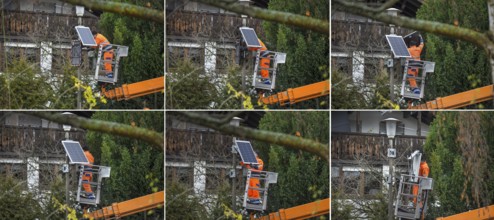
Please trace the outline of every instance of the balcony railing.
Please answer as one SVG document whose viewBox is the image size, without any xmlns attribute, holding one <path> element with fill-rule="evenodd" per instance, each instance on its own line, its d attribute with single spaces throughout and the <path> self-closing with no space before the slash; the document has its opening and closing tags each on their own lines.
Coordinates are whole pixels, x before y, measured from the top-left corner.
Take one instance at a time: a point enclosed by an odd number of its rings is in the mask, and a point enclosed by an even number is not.
<svg viewBox="0 0 494 220">
<path fill-rule="evenodd" d="M 331 29 L 332 33 L 331 42 L 334 50 L 342 50 L 349 49 L 353 51 L 355 50 L 372 51 L 380 51 L 384 50 L 389 51 L 389 47 L 385 35 L 390 34 L 390 26 L 386 24 L 375 22 L 344 21 L 338 20 L 333 20 L 331 23 Z M 396 35 L 404 36 L 413 32 L 413 30 L 411 30 L 399 27 L 394 27 Z"/>
<path fill-rule="evenodd" d="M 239 36 L 238 27 L 247 26 L 255 29 L 258 36 L 260 37 L 264 36 L 261 26 L 262 21 L 257 19 L 245 18 L 245 26 L 243 23 L 243 18 L 238 15 L 214 13 L 187 11 L 175 11 L 167 13 L 166 21 L 166 33 L 168 37 L 179 37 L 202 38 L 206 38 L 214 40 L 223 39 L 229 40 L 238 38 Z"/>
<path fill-rule="evenodd" d="M 194 159 L 219 161 L 224 160 L 231 160 L 232 155 L 231 151 L 232 141 L 232 136 L 224 135 L 217 132 L 194 130 L 168 129 L 166 132 L 166 152 L 167 158 L 174 158 L 178 160 Z"/>
<path fill-rule="evenodd" d="M 386 135 L 374 134 L 352 133 L 339 133 L 333 132 L 331 139 L 331 158 L 334 160 L 355 160 L 378 161 L 382 161 L 387 159 L 387 150 L 389 147 L 389 142 Z M 397 135 L 395 138 L 395 146 L 397 153 L 397 159 L 402 161 L 411 154 L 415 150 L 422 150 L 425 143 L 425 137 L 413 136 L 407 136 Z"/>
<path fill-rule="evenodd" d="M 0 22 L 0 29 L 4 29 L 7 36 L 23 36 L 34 37 L 42 39 L 71 39 L 75 34 L 74 27 L 78 25 L 78 17 L 73 15 L 60 14 L 36 12 L 22 11 L 2 11 L 3 15 L 3 22 Z M 96 27 L 96 24 L 98 20 L 96 17 L 84 16 L 82 18 L 82 25 L 92 28 Z"/>
<path fill-rule="evenodd" d="M 0 154 L 9 155 L 21 156 L 25 154 L 33 155 L 33 154 L 41 156 L 46 155 L 61 154 L 65 154 L 61 141 L 65 139 L 65 132 L 61 129 L 30 127 L 21 127 L 0 125 Z M 85 131 L 72 131 L 68 133 L 71 140 L 85 140 Z"/>
</svg>

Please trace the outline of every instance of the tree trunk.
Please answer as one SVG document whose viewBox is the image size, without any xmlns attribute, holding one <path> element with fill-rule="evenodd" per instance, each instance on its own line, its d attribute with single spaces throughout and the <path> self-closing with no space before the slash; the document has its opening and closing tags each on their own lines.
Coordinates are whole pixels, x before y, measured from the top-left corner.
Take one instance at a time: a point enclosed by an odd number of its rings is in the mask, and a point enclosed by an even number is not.
<svg viewBox="0 0 494 220">
<path fill-rule="evenodd" d="M 488 6 L 489 24 L 489 29 L 491 36 L 494 36 L 494 0 L 488 0 L 487 2 Z M 494 84 L 494 58 L 493 56 L 494 54 L 489 54 L 488 53 L 491 66 L 491 76 L 492 80 L 491 83 Z M 494 90 L 493 92 L 493 101 L 494 99 Z"/>
</svg>

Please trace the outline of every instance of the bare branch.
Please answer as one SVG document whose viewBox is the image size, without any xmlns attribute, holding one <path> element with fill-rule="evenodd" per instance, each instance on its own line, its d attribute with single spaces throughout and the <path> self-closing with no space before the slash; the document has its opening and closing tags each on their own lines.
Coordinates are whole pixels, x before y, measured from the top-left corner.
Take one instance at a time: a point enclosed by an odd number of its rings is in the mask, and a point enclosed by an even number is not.
<svg viewBox="0 0 494 220">
<path fill-rule="evenodd" d="M 316 19 L 300 15 L 272 10 L 268 10 L 250 6 L 239 4 L 236 0 L 235 2 L 224 0 L 219 1 L 217 0 L 193 0 L 224 9 L 233 12 L 246 15 L 260 19 L 294 26 L 306 29 L 315 31 L 329 36 L 329 22 L 324 20 Z"/>
<path fill-rule="evenodd" d="M 110 12 L 127 16 L 134 17 L 146 20 L 149 20 L 160 23 L 164 23 L 164 11 L 160 10 L 153 9 L 119 2 L 103 1 L 97 0 L 60 0 L 74 5 L 79 5 L 84 6 L 93 10 L 101 10 L 106 12 Z"/>
<path fill-rule="evenodd" d="M 305 151 L 316 155 L 328 161 L 329 161 L 329 144 L 322 144 L 315 141 L 294 136 L 275 132 L 260 130 L 238 126 L 240 127 L 233 126 L 227 123 L 222 123 L 222 120 L 213 118 L 205 114 L 190 112 L 168 112 L 167 114 L 176 116 L 183 120 L 196 124 L 208 127 L 226 134 L 234 135 L 240 138 L 247 138 L 264 142 L 284 146 L 293 149 Z"/>
<path fill-rule="evenodd" d="M 115 135 L 137 139 L 142 140 L 151 144 L 158 150 L 163 151 L 164 149 L 164 135 L 155 131 L 150 130 L 112 122 L 90 119 L 85 118 L 73 115 L 56 114 L 48 112 L 25 112 L 26 114 L 30 114 L 55 122 L 63 124 L 71 125 L 76 127 L 105 133 Z"/>
</svg>

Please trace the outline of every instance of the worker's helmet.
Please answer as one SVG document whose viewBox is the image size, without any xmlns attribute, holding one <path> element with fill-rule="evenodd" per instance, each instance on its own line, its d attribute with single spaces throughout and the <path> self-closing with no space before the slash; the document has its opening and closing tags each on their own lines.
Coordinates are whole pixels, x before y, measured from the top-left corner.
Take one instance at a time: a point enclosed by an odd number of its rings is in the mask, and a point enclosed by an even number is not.
<svg viewBox="0 0 494 220">
<path fill-rule="evenodd" d="M 82 144 L 82 148 L 84 151 L 88 151 L 89 150 L 89 146 L 85 144 L 83 146 Z"/>
<path fill-rule="evenodd" d="M 97 28 L 93 28 L 91 31 L 93 35 L 93 36 L 98 34 L 98 32 Z"/>
<path fill-rule="evenodd" d="M 413 39 L 410 41 L 410 45 L 408 46 L 417 46 L 417 41 Z"/>
</svg>

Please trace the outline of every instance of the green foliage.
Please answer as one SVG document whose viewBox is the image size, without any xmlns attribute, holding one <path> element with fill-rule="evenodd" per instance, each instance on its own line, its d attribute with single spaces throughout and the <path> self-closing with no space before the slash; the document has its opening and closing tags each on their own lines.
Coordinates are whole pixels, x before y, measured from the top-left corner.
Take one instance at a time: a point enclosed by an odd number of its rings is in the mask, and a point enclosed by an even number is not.
<svg viewBox="0 0 494 220">
<path fill-rule="evenodd" d="M 167 78 L 166 82 L 167 86 L 166 91 L 167 109 L 208 109 L 213 100 L 217 100 L 218 94 L 217 88 L 211 83 L 212 79 L 210 76 L 203 74 L 203 69 L 190 61 L 189 59 L 185 59 L 178 62 L 176 70 L 172 73 L 167 74 Z"/>
<path fill-rule="evenodd" d="M 205 213 L 207 213 L 205 207 L 200 203 L 200 199 L 193 194 L 193 189 L 189 189 L 181 184 L 175 183 L 167 183 L 166 194 L 166 219 L 182 219 L 187 220 L 204 219 Z"/>
<path fill-rule="evenodd" d="M 164 67 L 163 55 L 164 53 L 164 25 L 136 18 L 110 13 L 103 13 L 98 24 L 101 29 L 102 34 L 106 36 L 111 43 L 122 45 L 129 46 L 129 56 L 123 58 L 119 75 L 119 81 L 122 83 L 133 83 L 158 77 L 163 75 Z M 145 107 L 160 108 L 164 107 L 163 96 L 161 92 L 154 95 L 150 95 L 133 99 L 123 102 L 111 102 L 112 108 L 141 108 Z M 146 7 L 148 3 L 152 8 L 160 10 L 164 9 L 163 1 L 158 0 L 142 1 L 121 0 L 123 2 Z"/>
<path fill-rule="evenodd" d="M 277 90 L 280 91 L 322 81 L 329 78 L 329 68 L 327 68 L 329 59 L 329 40 L 327 36 L 302 29 L 270 22 L 263 22 L 266 38 L 264 41 L 269 50 L 279 51 L 287 53 L 286 63 L 279 66 L 279 70 L 277 76 Z M 329 0 L 299 1 L 270 0 L 268 9 L 289 12 L 296 14 L 305 15 L 308 10 L 312 17 L 324 20 L 328 20 L 329 16 Z M 323 98 L 307 101 L 291 106 L 294 108 L 328 108 L 329 101 Z"/>
<path fill-rule="evenodd" d="M 480 48 L 470 43 L 462 41 L 438 36 L 430 34 L 426 34 L 426 41 L 425 46 L 426 52 L 425 59 L 436 63 L 434 73 L 429 75 L 426 88 L 426 99 L 429 100 L 439 97 L 445 96 L 491 84 L 490 79 L 490 65 L 487 57 L 484 51 Z M 459 27 L 468 28 L 478 31 L 487 31 L 489 22 L 487 6 L 485 1 L 481 0 L 465 1 L 455 0 L 451 1 L 443 0 L 426 1 L 420 8 L 417 13 L 417 18 L 446 23 L 451 25 L 456 19 L 459 23 Z"/>
<path fill-rule="evenodd" d="M 0 176 L 0 219 L 35 219 L 43 214 L 42 209 L 34 194 L 25 191 L 23 183 L 8 176 Z"/>
<path fill-rule="evenodd" d="M 466 211 L 478 207 L 475 201 L 475 196 L 480 196 L 482 204 L 479 205 L 482 206 L 492 203 L 494 193 L 493 176 L 494 169 L 491 167 L 494 148 L 494 140 L 491 136 L 494 131 L 492 124 L 492 120 L 494 116 L 492 112 L 439 112 L 432 125 L 424 148 L 425 154 L 428 158 L 428 163 L 431 170 L 430 176 L 435 180 L 434 189 L 431 194 L 432 198 L 428 201 L 439 201 L 440 206 L 435 206 L 428 204 L 431 208 L 429 212 L 433 217 L 446 216 Z M 478 135 L 486 137 L 487 145 L 487 150 L 480 151 L 478 153 L 487 155 L 485 157 L 475 158 L 469 158 L 468 154 L 461 153 L 465 151 L 479 151 L 480 146 L 473 149 L 462 149 L 462 142 L 469 142 L 474 140 L 464 140 L 465 135 L 460 127 L 465 126 L 466 123 L 472 123 L 472 125 L 479 126 L 483 133 Z M 479 162 L 488 164 L 487 167 L 477 166 L 473 172 L 480 174 L 482 182 L 486 183 L 486 189 L 477 191 L 472 190 L 472 183 L 474 176 L 466 169 L 471 166 L 471 161 L 480 160 L 486 160 Z M 480 114 L 481 121 L 470 121 L 460 120 L 460 114 Z"/>
<path fill-rule="evenodd" d="M 0 108 L 5 109 L 41 109 L 46 108 L 45 106 L 49 101 L 53 101 L 53 91 L 51 87 L 47 82 L 48 81 L 47 77 L 40 75 L 40 71 L 37 65 L 29 63 L 26 59 L 21 57 L 20 59 L 12 61 L 7 67 L 6 72 L 0 75 L 0 92 L 3 96 L 0 96 Z"/>
<path fill-rule="evenodd" d="M 331 81 L 331 109 L 363 109 L 367 108 L 363 94 L 359 91 L 359 87 L 354 84 L 352 78 L 345 75 L 338 71 L 332 71 Z"/>
<path fill-rule="evenodd" d="M 293 150 L 278 146 L 261 143 L 256 143 L 257 148 L 256 150 L 265 163 L 265 170 L 278 173 L 278 182 L 270 191 L 268 202 L 269 211 L 274 211 L 282 208 L 286 208 L 322 199 L 328 198 L 329 194 L 329 163 L 311 154 L 305 152 Z M 285 133 L 290 134 L 294 134 L 299 131 L 302 137 L 318 141 L 322 143 L 329 143 L 329 116 L 328 112 L 268 112 L 261 120 L 259 126 L 260 129 Z"/>
<path fill-rule="evenodd" d="M 102 205 L 109 205 L 113 203 L 138 197 L 163 190 L 164 180 L 164 157 L 163 152 L 158 152 L 151 146 L 147 143 L 142 141 L 89 131 L 87 135 L 87 142 L 90 149 L 95 158 L 95 164 L 110 166 L 112 170 L 111 178 L 105 179 L 105 185 L 102 190 Z M 159 132 L 164 132 L 164 116 L 163 112 L 152 112 L 143 111 L 139 112 L 117 112 L 98 112 L 93 115 L 92 119 L 111 121 L 149 129 Z M 151 215 L 158 216 L 162 215 L 162 211 L 160 209 Z M 139 219 L 143 217 L 138 215 L 130 218 Z"/>
</svg>

